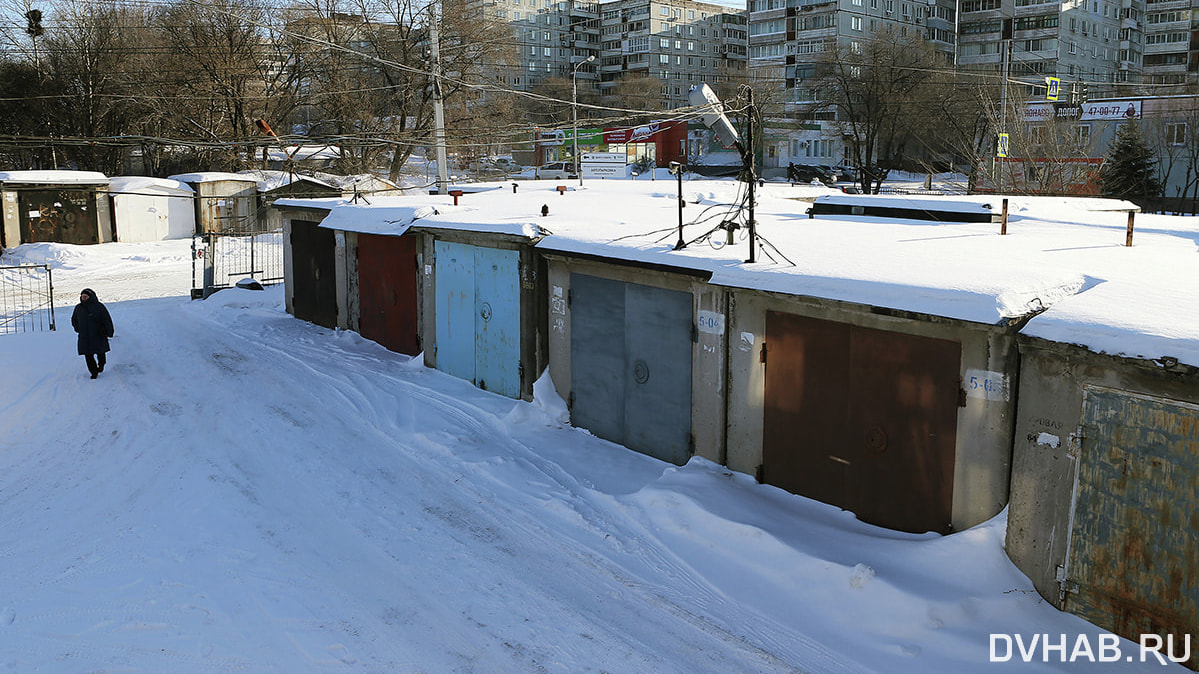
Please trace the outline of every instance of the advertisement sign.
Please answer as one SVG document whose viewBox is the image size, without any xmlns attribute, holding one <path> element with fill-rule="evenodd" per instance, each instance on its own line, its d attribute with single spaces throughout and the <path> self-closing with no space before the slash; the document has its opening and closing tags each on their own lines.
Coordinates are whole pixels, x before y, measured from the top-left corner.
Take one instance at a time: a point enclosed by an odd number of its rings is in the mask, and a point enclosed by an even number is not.
<svg viewBox="0 0 1199 674">
<path fill-rule="evenodd" d="M 625 144 L 630 143 L 653 142 L 652 136 L 658 133 L 661 129 L 660 123 L 653 123 L 632 128 L 606 129 L 603 135 L 604 143 L 611 144 Z"/>
<path fill-rule="evenodd" d="M 1055 120 L 1078 120 L 1082 114 L 1081 106 L 1064 102 L 1060 103 L 1047 103 L 1031 104 L 1026 107 L 1024 113 L 1024 122 L 1049 122 Z"/>
<path fill-rule="evenodd" d="M 627 176 L 626 159 L 625 153 L 620 152 L 616 153 L 588 153 L 581 156 L 582 163 L 580 168 L 583 178 L 623 178 Z"/>
<path fill-rule="evenodd" d="M 1081 121 L 1104 120 L 1117 120 L 1137 119 L 1141 118 L 1141 100 L 1134 101 L 1119 101 L 1084 103 L 1082 107 Z"/>
<path fill-rule="evenodd" d="M 604 133 L 602 129 L 594 128 L 578 129 L 578 139 L 577 144 L 580 146 L 598 146 L 604 142 Z M 565 145 L 572 146 L 574 142 L 573 137 L 573 129 L 567 129 L 562 131 Z"/>
</svg>

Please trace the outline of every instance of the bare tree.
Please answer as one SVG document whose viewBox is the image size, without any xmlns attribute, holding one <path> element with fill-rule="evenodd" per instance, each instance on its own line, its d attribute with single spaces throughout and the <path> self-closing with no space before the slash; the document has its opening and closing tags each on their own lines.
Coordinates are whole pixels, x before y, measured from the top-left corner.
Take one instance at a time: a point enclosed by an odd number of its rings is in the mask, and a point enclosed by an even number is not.
<svg viewBox="0 0 1199 674">
<path fill-rule="evenodd" d="M 180 131 L 187 129 L 212 144 L 206 155 L 211 168 L 243 169 L 249 161 L 249 151 L 259 139 L 255 139 L 257 118 L 282 119 L 297 105 L 296 84 L 299 76 L 282 42 L 274 38 L 269 22 L 271 14 L 262 0 L 212 0 L 205 3 L 178 2 L 165 8 L 159 22 L 163 29 L 163 45 L 170 53 L 163 59 L 171 78 L 157 96 L 157 105 L 168 111 L 174 125 Z"/>
<path fill-rule="evenodd" d="M 810 107 L 811 115 L 832 111 L 848 142 L 847 153 L 861 170 L 863 187 L 876 190 L 891 169 L 905 167 L 907 158 L 922 130 L 926 130 L 934 92 L 940 78 L 934 76 L 944 67 L 930 45 L 916 32 L 905 35 L 887 26 L 867 40 L 839 43 L 823 55 L 818 64 L 817 80 L 822 91 L 821 102 Z"/>
<path fill-rule="evenodd" d="M 56 134 L 76 140 L 61 147 L 66 159 L 72 166 L 119 174 L 130 144 L 124 137 L 138 134 L 138 120 L 146 114 L 139 56 L 145 44 L 147 19 L 145 11 L 134 6 L 121 4 L 64 3 L 56 11 L 54 29 L 46 35 L 43 44 L 47 78 L 56 92 L 56 103 L 47 110 Z"/>
</svg>

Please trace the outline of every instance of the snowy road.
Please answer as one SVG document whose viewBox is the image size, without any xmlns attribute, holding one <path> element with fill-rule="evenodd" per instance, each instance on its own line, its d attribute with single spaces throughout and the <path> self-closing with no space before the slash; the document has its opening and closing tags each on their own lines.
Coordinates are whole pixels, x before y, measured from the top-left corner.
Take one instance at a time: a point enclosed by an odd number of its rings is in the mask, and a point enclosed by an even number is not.
<svg viewBox="0 0 1199 674">
<path fill-rule="evenodd" d="M 54 273 L 60 299 L 90 285 L 108 305 L 118 329 L 106 373 L 90 381 L 69 330 L 69 306 L 59 309 L 61 331 L 0 338 L 0 671 L 267 672 L 962 672 L 987 666 L 988 633 L 1100 634 L 1101 630 L 1045 605 L 1001 553 L 1003 519 L 951 537 L 905 535 L 862 525 L 849 514 L 762 485 L 699 459 L 678 469 L 564 426 L 552 396 L 531 405 L 488 394 L 348 333 L 316 327 L 283 314 L 281 287 L 262 292 L 227 290 L 202 303 L 184 300 L 190 268 L 183 242 L 168 242 L 132 255 L 126 246 L 65 247 L 52 254 L 72 261 Z M 992 668 L 1025 671 L 1145 671 L 1125 664 L 1005 663 Z"/>
</svg>

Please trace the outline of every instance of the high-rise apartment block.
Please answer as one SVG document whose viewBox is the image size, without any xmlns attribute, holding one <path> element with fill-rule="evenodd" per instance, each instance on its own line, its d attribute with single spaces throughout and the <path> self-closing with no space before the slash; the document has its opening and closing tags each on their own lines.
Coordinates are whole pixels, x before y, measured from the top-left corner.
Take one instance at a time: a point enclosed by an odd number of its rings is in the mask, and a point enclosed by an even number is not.
<svg viewBox="0 0 1199 674">
<path fill-rule="evenodd" d="M 516 39 L 516 63 L 510 70 L 509 85 L 516 89 L 531 90 L 547 77 L 576 78 L 579 86 L 597 87 L 601 95 L 614 95 L 623 80 L 649 76 L 658 80 L 666 108 L 686 106 L 689 87 L 703 81 L 712 84 L 744 74 L 747 49 L 747 25 L 745 13 L 725 6 L 687 0 L 618 0 L 602 3 L 589 3 L 572 0 L 472 0 L 467 9 L 482 10 L 490 19 L 510 22 Z"/>
</svg>

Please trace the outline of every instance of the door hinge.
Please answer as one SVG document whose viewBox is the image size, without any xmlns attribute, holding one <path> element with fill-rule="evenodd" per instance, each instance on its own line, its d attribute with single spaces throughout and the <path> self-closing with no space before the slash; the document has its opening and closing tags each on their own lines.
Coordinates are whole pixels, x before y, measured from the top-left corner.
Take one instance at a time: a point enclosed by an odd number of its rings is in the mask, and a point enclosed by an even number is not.
<svg viewBox="0 0 1199 674">
<path fill-rule="evenodd" d="M 691 339 L 692 343 L 698 343 L 698 329 L 697 325 L 693 322 L 691 329 Z"/>
<path fill-rule="evenodd" d="M 518 362 L 518 374 L 520 381 L 523 387 L 525 379 L 525 368 L 523 362 Z"/>
<path fill-rule="evenodd" d="M 764 340 L 761 344 L 760 353 L 760 363 L 764 364 L 767 363 L 767 344 Z"/>
<path fill-rule="evenodd" d="M 758 483 L 763 484 L 765 483 L 765 471 L 764 464 L 758 464 L 755 470 L 755 479 Z"/>
<path fill-rule="evenodd" d="M 567 307 L 570 307 L 572 304 L 573 288 L 567 288 L 566 297 Z"/>
<path fill-rule="evenodd" d="M 568 410 L 572 410 L 575 400 L 575 394 L 572 390 L 567 396 L 567 400 Z"/>
<path fill-rule="evenodd" d="M 963 408 L 967 406 L 967 393 L 964 388 L 959 388 L 957 406 Z"/>
<path fill-rule="evenodd" d="M 688 451 L 689 455 L 694 456 L 696 451 L 695 440 L 693 433 L 687 433 L 687 441 Z"/>
</svg>

